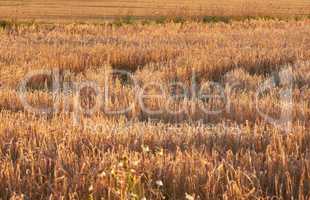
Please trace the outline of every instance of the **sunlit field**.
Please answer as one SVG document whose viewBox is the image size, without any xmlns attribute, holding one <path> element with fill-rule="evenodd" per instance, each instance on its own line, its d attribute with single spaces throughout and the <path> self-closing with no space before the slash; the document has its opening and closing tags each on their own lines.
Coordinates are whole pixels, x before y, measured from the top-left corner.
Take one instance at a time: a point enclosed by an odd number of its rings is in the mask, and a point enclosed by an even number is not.
<svg viewBox="0 0 310 200">
<path fill-rule="evenodd" d="M 39 0 L 24 0 L 20 1 L 8 0 L 0 0 L 0 18 L 12 18 L 45 21 L 92 21 L 99 22 L 104 19 L 111 19 L 124 16 L 132 16 L 145 19 L 152 17 L 178 15 L 229 16 L 251 16 L 255 15 L 274 16 L 287 16 L 310 15 L 310 2 L 307 0 L 181 0 L 141 0 L 137 1 L 129 0 L 115 0 L 117 1 L 105 0 L 100 1 L 96 0 L 87 1 L 79 0 L 62 1 L 60 0 L 49 0 L 45 1 Z"/>
<path fill-rule="evenodd" d="M 255 7 L 249 5 L 249 1 L 224 1 L 184 1 L 182 5 L 173 0 L 159 1 L 90 1 L 53 1 L 42 3 L 38 1 L 0 1 L 0 15 L 5 21 L 0 21 L 0 199 L 82 199 L 148 200 L 171 199 L 175 200 L 224 199 L 310 199 L 310 134 L 309 130 L 310 110 L 310 20 L 307 15 L 310 7 L 306 0 L 257 2 Z M 240 16 L 245 18 L 222 19 L 218 16 Z M 151 16 L 166 16 L 161 20 L 147 18 Z M 202 20 L 195 20 L 194 16 L 202 16 Z M 140 17 L 137 21 L 130 17 Z"/>
</svg>

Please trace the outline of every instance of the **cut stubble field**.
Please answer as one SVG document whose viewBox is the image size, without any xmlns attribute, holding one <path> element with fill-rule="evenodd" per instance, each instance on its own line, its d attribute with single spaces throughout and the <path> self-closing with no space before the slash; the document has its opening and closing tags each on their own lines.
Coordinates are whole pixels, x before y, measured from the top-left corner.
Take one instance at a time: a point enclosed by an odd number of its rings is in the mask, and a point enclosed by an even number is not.
<svg viewBox="0 0 310 200">
<path fill-rule="evenodd" d="M 38 0 L 17 1 L 11 0 L 7 1 L 0 0 L 0 18 L 25 20 L 34 19 L 41 21 L 84 21 L 100 22 L 104 19 L 114 19 L 119 17 L 130 16 L 142 19 L 149 18 L 155 18 L 159 16 L 183 15 L 184 16 L 251 16 L 255 15 L 268 16 L 287 16 L 310 15 L 310 3 L 306 0 L 245 0 L 184 0 L 180 1 L 176 0 L 151 0 L 135 1 L 129 0 L 125 1 L 121 0 L 112 1 L 108 0 L 99 1 L 94 0 L 90 1 L 74 0 L 67 1 L 55 0 L 42 1 Z"/>
<path fill-rule="evenodd" d="M 73 5 L 75 1 L 53 3 L 49 6 L 55 5 L 55 10 L 49 10 L 46 16 L 52 23 L 19 23 L 13 21 L 0 28 L 0 199 L 187 199 L 310 199 L 310 135 L 309 131 L 310 109 L 310 20 L 306 18 L 297 20 L 257 19 L 212 23 L 205 23 L 189 20 L 181 23 L 169 22 L 157 23 L 151 21 L 147 24 L 137 21 L 133 23 L 54 23 L 58 19 L 50 16 L 62 16 L 60 7 L 66 6 L 73 11 L 66 20 L 76 19 L 81 16 Z M 5 8 L 1 15 L 13 18 L 11 14 L 12 8 L 29 12 L 19 19 L 44 19 L 31 9 L 35 1 L 16 2 L 13 7 L 13 1 L 0 1 L 0 10 Z M 294 9 L 307 9 L 305 1 L 296 1 Z M 91 7 L 85 6 L 85 15 L 94 16 L 101 10 L 86 11 Z M 106 5 L 115 6 L 110 2 L 92 2 L 83 4 Z M 136 16 L 144 14 L 145 10 L 141 9 Z M 281 7 L 291 6 L 283 1 Z M 128 2 L 114 2 L 120 6 Z M 139 2 L 145 8 L 148 2 Z M 171 7 L 177 4 L 171 0 Z M 136 4 L 130 1 L 130 8 Z M 41 10 L 39 3 L 36 8 Z"/>
</svg>

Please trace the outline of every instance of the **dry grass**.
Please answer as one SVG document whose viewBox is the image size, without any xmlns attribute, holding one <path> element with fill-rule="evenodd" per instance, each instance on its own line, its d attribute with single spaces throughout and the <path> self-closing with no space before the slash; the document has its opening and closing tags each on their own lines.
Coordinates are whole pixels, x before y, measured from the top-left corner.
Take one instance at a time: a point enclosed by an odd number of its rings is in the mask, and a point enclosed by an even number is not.
<svg viewBox="0 0 310 200">
<path fill-rule="evenodd" d="M 306 0 L 246 0 L 184 0 L 180 1 L 176 0 L 153 0 L 135 1 L 131 0 L 123 1 L 85 1 L 78 0 L 62 1 L 57 0 L 39 1 L 11 1 L 2 0 L 0 3 L 0 18 L 34 19 L 38 20 L 71 21 L 93 21 L 100 22 L 103 18 L 108 19 L 126 16 L 131 16 L 141 18 L 163 16 L 217 16 L 245 16 L 262 15 L 266 16 L 297 15 L 308 15 L 310 12 L 310 2 Z"/>
<path fill-rule="evenodd" d="M 251 20 L 243 22 L 208 24 L 189 22 L 181 24 L 174 23 L 142 25 L 138 24 L 121 26 L 70 24 L 36 25 L 12 27 L 0 30 L 0 199 L 164 199 L 308 199 L 310 195 L 309 121 L 310 117 L 309 90 L 310 65 L 307 61 L 310 55 L 310 20 L 280 21 Z M 48 116 L 34 115 L 24 108 L 17 94 L 17 86 L 27 73 L 39 69 L 59 69 L 62 83 L 71 83 L 92 80 L 114 92 L 104 103 L 112 109 L 119 109 L 133 102 L 135 108 L 123 115 L 111 116 L 101 107 L 93 116 L 77 112 L 78 126 L 72 118 L 76 99 L 73 94 L 61 92 L 61 100 L 66 100 L 67 105 L 61 103 L 61 109 Z M 152 82 L 167 85 L 172 82 L 180 81 L 190 88 L 193 71 L 199 86 L 214 80 L 222 85 L 230 99 L 230 110 L 214 115 L 207 115 L 196 106 L 203 105 L 211 109 L 224 108 L 220 100 L 205 101 L 191 98 L 193 94 L 189 93 L 187 97 L 171 100 L 172 88 L 166 88 L 162 98 L 149 98 L 144 104 L 151 109 L 162 109 L 161 113 L 151 115 L 141 108 L 134 96 L 132 85 L 121 77 L 114 76 L 109 82 L 114 84 L 105 85 L 103 75 L 112 69 L 123 69 L 131 72 L 141 88 Z M 272 116 L 279 116 L 281 107 L 277 94 L 282 90 L 280 85 L 254 102 L 256 89 L 274 73 L 291 66 L 293 77 L 293 95 L 292 130 L 286 133 L 265 121 L 257 111 L 256 106 Z M 30 80 L 26 97 L 32 106 L 49 108 L 53 102 L 51 90 L 51 77 L 38 76 Z M 92 106 L 94 96 L 91 91 L 81 91 L 81 105 Z M 173 116 L 167 110 L 182 107 L 184 111 Z M 154 87 L 147 92 L 154 94 L 160 92 Z"/>
</svg>

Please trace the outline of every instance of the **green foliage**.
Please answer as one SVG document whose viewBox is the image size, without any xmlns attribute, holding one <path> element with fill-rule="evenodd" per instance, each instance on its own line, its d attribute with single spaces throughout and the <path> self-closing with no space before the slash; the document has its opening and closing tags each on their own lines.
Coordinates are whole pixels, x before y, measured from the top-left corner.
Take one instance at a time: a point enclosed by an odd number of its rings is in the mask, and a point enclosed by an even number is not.
<svg viewBox="0 0 310 200">
<path fill-rule="evenodd" d="M 8 21 L 4 20 L 0 20 L 0 28 L 3 29 L 7 28 L 7 27 L 11 26 L 11 23 Z"/>
<path fill-rule="evenodd" d="M 8 29 L 22 27 L 29 27 L 33 26 L 37 27 L 37 22 L 36 24 L 35 20 L 25 21 L 18 21 L 14 19 L 10 20 L 0 20 L 0 29 Z"/>
<path fill-rule="evenodd" d="M 164 24 L 167 20 L 168 19 L 164 16 L 161 16 L 157 18 L 156 17 L 155 22 L 158 24 Z"/>
<path fill-rule="evenodd" d="M 148 25 L 152 24 L 152 21 L 147 19 L 145 19 L 141 21 L 141 24 L 144 25 Z"/>
<path fill-rule="evenodd" d="M 133 24 L 135 21 L 135 17 L 130 15 L 126 15 L 128 16 L 125 16 L 122 18 L 122 22 L 125 24 Z"/>
<path fill-rule="evenodd" d="M 135 23 L 136 19 L 134 16 L 130 15 L 126 15 L 126 16 L 121 17 L 114 21 L 113 24 L 117 26 L 130 25 Z"/>
<path fill-rule="evenodd" d="M 175 23 L 184 23 L 188 20 L 184 17 L 182 16 L 177 16 L 175 17 L 171 20 Z"/>
<path fill-rule="evenodd" d="M 206 23 L 217 23 L 221 22 L 228 23 L 231 21 L 231 18 L 226 16 L 204 16 L 202 19 L 203 22 Z"/>
</svg>

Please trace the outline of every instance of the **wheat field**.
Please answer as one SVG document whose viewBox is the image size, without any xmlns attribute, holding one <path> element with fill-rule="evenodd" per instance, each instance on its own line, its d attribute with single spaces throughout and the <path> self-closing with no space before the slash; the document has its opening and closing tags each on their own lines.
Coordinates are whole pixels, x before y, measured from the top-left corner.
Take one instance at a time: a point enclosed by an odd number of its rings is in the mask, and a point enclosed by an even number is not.
<svg viewBox="0 0 310 200">
<path fill-rule="evenodd" d="M 124 21 L 109 22 L 102 19 L 128 15 L 135 16 L 166 15 L 178 16 L 207 9 L 210 16 L 257 15 L 267 16 L 288 14 L 292 16 L 308 14 L 309 5 L 306 0 L 284 1 L 269 1 L 268 14 L 260 5 L 253 10 L 247 6 L 250 1 L 233 1 L 225 4 L 221 1 L 184 1 L 182 6 L 175 1 L 89 1 L 45 1 L 0 1 L 0 17 L 11 21 L 0 22 L 0 199 L 6 200 L 33 199 L 118 199 L 122 200 L 175 199 L 195 200 L 204 199 L 310 199 L 310 135 L 309 131 L 310 109 L 310 20 L 306 17 L 295 19 L 260 18 L 206 23 L 193 20 L 183 20 L 179 23 L 169 19 L 160 22 Z M 48 23 L 22 22 L 17 20 L 41 19 Z M 88 22 L 95 19 L 102 23 Z M 86 20 L 82 23 L 70 20 Z M 127 6 L 128 10 L 117 11 Z M 164 12 L 162 7 L 170 8 Z"/>
<path fill-rule="evenodd" d="M 243 15 L 250 16 L 255 15 L 282 16 L 292 15 L 290 16 L 301 15 L 310 15 L 310 2 L 306 0 L 245 0 L 184 0 L 180 1 L 176 0 L 141 0 L 137 1 L 127 0 L 115 0 L 117 1 L 104 0 L 100 1 L 96 0 L 87 1 L 77 0 L 64 1 L 58 0 L 49 0 L 45 1 L 35 0 L 0 0 L 0 18 L 11 18 L 31 20 L 35 19 L 39 21 L 92 21 L 99 22 L 104 19 L 112 19 L 123 16 L 134 16 L 140 18 L 146 18 L 160 16 L 165 16 L 173 14 L 182 15 L 204 15 L 235 16 Z"/>
</svg>

